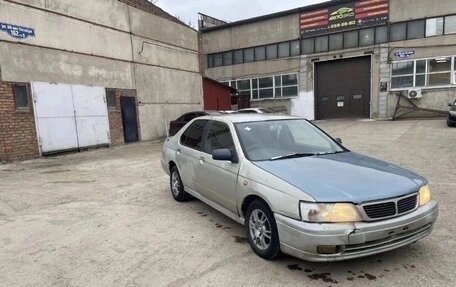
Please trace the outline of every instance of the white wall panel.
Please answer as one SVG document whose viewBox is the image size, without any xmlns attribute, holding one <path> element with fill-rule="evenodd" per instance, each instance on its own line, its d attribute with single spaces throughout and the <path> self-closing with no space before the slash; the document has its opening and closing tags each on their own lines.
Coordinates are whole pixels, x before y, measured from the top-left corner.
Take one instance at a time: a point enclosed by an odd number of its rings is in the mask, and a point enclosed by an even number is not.
<svg viewBox="0 0 456 287">
<path fill-rule="evenodd" d="M 59 150 L 73 149 L 78 147 L 78 143 L 74 113 L 71 85 L 53 84 L 38 82 L 32 84 L 33 92 L 38 135 L 41 146 L 41 152 L 46 153 Z"/>
<path fill-rule="evenodd" d="M 93 146 L 106 145 L 110 143 L 109 134 L 109 122 L 107 117 L 99 116 L 93 117 L 76 117 L 79 145 L 80 148 Z"/>
<path fill-rule="evenodd" d="M 109 133 L 109 127 L 108 112 L 105 97 L 106 99 L 105 89 L 101 87 L 90 87 L 78 85 L 72 86 L 73 96 L 79 143 L 79 147 L 86 147 L 106 144 L 110 144 Z"/>
</svg>

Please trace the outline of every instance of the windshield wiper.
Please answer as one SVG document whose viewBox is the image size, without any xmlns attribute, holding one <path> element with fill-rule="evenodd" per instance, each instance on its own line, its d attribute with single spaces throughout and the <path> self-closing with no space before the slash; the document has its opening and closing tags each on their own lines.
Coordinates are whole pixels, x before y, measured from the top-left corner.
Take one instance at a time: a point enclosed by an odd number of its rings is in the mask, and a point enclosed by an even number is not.
<svg viewBox="0 0 456 287">
<path fill-rule="evenodd" d="M 317 154 L 313 153 L 293 153 L 285 155 L 284 155 L 271 158 L 269 159 L 272 161 L 284 159 L 298 158 L 303 157 L 307 157 L 314 156 Z"/>
<path fill-rule="evenodd" d="M 325 155 L 336 154 L 340 153 L 344 153 L 347 151 L 334 151 L 332 152 L 322 152 L 315 154 L 318 156 Z"/>
</svg>

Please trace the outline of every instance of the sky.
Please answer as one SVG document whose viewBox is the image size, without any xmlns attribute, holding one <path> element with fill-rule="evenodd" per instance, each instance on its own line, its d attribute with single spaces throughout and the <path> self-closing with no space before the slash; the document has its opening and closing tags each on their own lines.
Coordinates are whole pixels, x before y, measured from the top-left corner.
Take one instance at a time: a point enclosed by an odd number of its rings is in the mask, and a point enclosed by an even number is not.
<svg viewBox="0 0 456 287">
<path fill-rule="evenodd" d="M 179 17 L 188 23 L 190 21 L 197 30 L 197 13 L 199 12 L 223 20 L 231 22 L 235 21 L 272 13 L 310 5 L 317 3 L 324 2 L 324 0 L 289 0 L 285 1 L 275 0 L 159 0 L 155 3 L 157 5 L 169 13 Z"/>
</svg>

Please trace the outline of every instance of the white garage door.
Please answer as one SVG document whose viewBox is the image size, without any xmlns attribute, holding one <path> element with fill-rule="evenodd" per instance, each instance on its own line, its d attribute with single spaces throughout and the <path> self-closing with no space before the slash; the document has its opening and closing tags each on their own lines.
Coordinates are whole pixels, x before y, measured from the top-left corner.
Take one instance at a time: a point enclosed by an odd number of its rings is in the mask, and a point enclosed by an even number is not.
<svg viewBox="0 0 456 287">
<path fill-rule="evenodd" d="M 93 146 L 110 144 L 108 112 L 105 100 L 105 89 L 100 87 L 91 87 L 75 85 L 54 84 L 38 82 L 32 83 L 34 100 L 35 114 L 40 145 L 41 149 L 41 153 L 47 153 Z"/>
</svg>

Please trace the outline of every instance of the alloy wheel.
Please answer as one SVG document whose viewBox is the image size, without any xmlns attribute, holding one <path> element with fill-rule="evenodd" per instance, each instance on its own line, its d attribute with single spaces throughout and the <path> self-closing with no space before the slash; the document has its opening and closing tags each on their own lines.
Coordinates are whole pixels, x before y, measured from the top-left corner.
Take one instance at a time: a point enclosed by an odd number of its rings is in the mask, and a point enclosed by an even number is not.
<svg viewBox="0 0 456 287">
<path fill-rule="evenodd" d="M 255 209 L 251 214 L 249 220 L 249 229 L 251 238 L 255 246 L 260 250 L 264 250 L 268 249 L 271 243 L 271 227 L 268 219 L 266 215 L 263 211 L 259 209 Z"/>
</svg>

